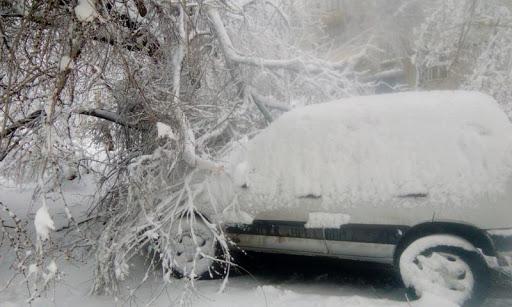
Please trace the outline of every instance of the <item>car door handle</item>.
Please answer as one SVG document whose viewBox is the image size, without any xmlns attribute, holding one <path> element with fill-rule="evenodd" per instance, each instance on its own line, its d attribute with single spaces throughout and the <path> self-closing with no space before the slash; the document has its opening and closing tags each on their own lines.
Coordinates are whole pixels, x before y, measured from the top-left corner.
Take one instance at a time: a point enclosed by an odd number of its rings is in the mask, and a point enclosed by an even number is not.
<svg viewBox="0 0 512 307">
<path fill-rule="evenodd" d="M 407 193 L 409 194 L 404 194 L 396 196 L 399 198 L 424 198 L 428 197 L 428 193 Z"/>
<path fill-rule="evenodd" d="M 312 194 L 309 194 L 301 196 L 297 197 L 300 199 L 319 199 L 323 196 L 319 195 Z"/>
</svg>

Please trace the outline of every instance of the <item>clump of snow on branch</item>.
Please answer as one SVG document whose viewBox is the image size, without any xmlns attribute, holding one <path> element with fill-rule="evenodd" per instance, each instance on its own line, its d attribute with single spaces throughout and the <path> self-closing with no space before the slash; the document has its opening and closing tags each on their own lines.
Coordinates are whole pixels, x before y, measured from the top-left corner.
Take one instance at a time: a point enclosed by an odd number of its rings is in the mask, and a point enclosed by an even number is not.
<svg viewBox="0 0 512 307">
<path fill-rule="evenodd" d="M 63 55 L 61 59 L 59 65 L 59 69 L 61 72 L 66 70 L 68 69 L 72 69 L 73 67 L 72 59 L 67 55 Z"/>
<path fill-rule="evenodd" d="M 54 222 L 49 213 L 46 205 L 42 205 L 37 211 L 34 219 L 34 223 L 37 234 L 40 240 L 45 241 L 49 239 L 50 233 L 51 231 L 55 230 Z"/>
<path fill-rule="evenodd" d="M 158 136 L 164 138 L 162 137 L 167 137 L 171 140 L 177 140 L 177 138 L 174 133 L 172 129 L 172 128 L 165 124 L 160 122 L 158 122 L 157 125 Z"/>
<path fill-rule="evenodd" d="M 74 9 L 75 14 L 78 20 L 82 22 L 89 22 L 93 21 L 97 16 L 98 18 L 98 13 L 96 10 L 96 0 L 78 0 L 78 4 Z"/>
</svg>

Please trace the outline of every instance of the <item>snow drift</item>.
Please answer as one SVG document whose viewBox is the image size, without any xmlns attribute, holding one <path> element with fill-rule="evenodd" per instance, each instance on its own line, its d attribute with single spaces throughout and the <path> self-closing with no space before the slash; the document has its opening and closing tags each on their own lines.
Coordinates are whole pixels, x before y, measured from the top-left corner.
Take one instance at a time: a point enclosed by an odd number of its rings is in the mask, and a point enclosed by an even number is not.
<svg viewBox="0 0 512 307">
<path fill-rule="evenodd" d="M 247 187 L 237 194 L 257 200 L 248 202 L 271 206 L 291 206 L 298 198 L 310 195 L 321 197 L 322 206 L 327 209 L 342 202 L 349 205 L 362 202 L 380 204 L 390 199 L 405 198 L 412 195 L 425 195 L 439 204 L 464 204 L 466 200 L 504 191 L 512 168 L 512 125 L 493 98 L 477 92 L 451 91 L 416 92 L 349 98 L 333 102 L 302 107 L 286 113 L 255 137 L 231 153 L 228 167 L 237 185 Z"/>
</svg>

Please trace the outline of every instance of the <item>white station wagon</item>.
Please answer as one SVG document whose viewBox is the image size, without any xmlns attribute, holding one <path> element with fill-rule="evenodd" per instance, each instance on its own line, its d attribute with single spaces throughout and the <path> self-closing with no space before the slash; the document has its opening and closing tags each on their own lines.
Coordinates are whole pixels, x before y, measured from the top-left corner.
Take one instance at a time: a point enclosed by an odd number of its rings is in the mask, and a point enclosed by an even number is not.
<svg viewBox="0 0 512 307">
<path fill-rule="evenodd" d="M 512 125 L 497 103 L 489 96 L 475 92 L 454 91 L 416 92 L 349 98 L 333 102 L 297 108 L 283 115 L 253 138 L 241 143 L 225 156 L 225 173 L 210 176 L 209 194 L 200 210 L 210 221 L 220 224 L 238 248 L 252 251 L 342 258 L 393 264 L 399 270 L 405 285 L 419 298 L 426 292 L 449 299 L 464 306 L 479 306 L 487 292 L 490 267 L 509 267 L 512 246 Z M 210 277 L 216 248 L 212 233 L 197 219 L 192 236 L 200 237 L 200 254 L 190 239 L 191 227 L 185 227 L 177 239 L 174 251 L 174 270 L 183 275 L 192 270 L 193 263 L 194 276 Z"/>
</svg>

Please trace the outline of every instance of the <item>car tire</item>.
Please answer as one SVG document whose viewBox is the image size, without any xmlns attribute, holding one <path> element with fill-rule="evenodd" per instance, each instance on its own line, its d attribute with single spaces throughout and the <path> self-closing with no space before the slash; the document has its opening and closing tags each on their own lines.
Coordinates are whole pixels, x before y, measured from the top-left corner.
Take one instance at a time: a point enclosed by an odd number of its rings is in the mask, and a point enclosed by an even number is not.
<svg viewBox="0 0 512 307">
<path fill-rule="evenodd" d="M 400 256 L 399 263 L 400 274 L 403 282 L 407 289 L 408 299 L 413 300 L 420 299 L 426 293 L 451 301 L 463 307 L 472 307 L 481 306 L 488 294 L 490 279 L 489 269 L 482 255 L 467 240 L 449 235 L 432 235 L 419 238 L 406 247 Z"/>
<path fill-rule="evenodd" d="M 221 256 L 219 245 L 211 229 L 198 217 L 192 219 L 184 218 L 179 221 L 174 222 L 169 233 L 169 239 L 166 244 L 158 243 L 159 247 L 154 248 L 160 251 L 163 267 L 171 271 L 175 278 L 186 278 L 200 280 L 223 278 L 227 273 L 227 268 L 224 261 L 220 261 Z"/>
</svg>

